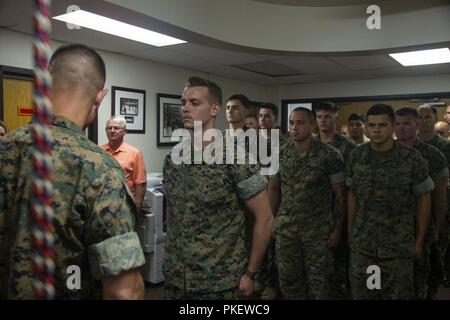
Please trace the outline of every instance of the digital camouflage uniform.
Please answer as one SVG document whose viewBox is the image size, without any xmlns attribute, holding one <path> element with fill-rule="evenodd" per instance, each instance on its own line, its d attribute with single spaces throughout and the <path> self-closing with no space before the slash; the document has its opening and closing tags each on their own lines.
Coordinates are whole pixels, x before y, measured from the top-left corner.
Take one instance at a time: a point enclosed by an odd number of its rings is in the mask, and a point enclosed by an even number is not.
<svg viewBox="0 0 450 320">
<path fill-rule="evenodd" d="M 415 299 L 425 299 L 426 296 L 427 280 L 430 273 L 430 245 L 435 236 L 435 226 L 431 215 L 424 242 L 423 253 L 422 257 L 414 260 L 414 277 Z M 414 147 L 420 152 L 423 158 L 427 161 L 429 169 L 429 173 L 434 182 L 443 179 L 447 180 L 449 176 L 449 173 L 447 165 L 447 160 L 440 150 L 430 145 L 417 140 Z M 433 213 L 433 205 L 430 212 Z"/>
<path fill-rule="evenodd" d="M 280 168 L 278 174 L 272 177 L 280 182 L 281 192 L 281 201 L 275 220 L 274 228 L 276 236 L 275 260 L 279 273 L 281 291 L 285 299 L 329 299 L 329 289 L 328 285 L 333 268 L 333 257 L 327 243 L 330 234 L 335 228 L 336 222 L 333 216 L 333 203 L 332 184 L 344 183 L 345 179 L 343 159 L 338 150 L 322 142 L 317 138 L 313 138 L 311 147 L 306 150 L 296 150 L 292 141 L 285 144 L 280 151 Z M 339 217 L 341 222 L 344 217 Z"/>
<path fill-rule="evenodd" d="M 99 147 L 88 140 L 79 127 L 74 123 L 62 117 L 55 116 L 52 120 L 51 133 L 54 140 L 52 147 L 53 173 L 52 177 L 53 187 L 55 254 L 55 299 L 72 299 L 101 298 L 101 292 L 93 279 L 100 280 L 140 266 L 144 264 L 144 257 L 137 234 L 133 231 L 136 209 L 119 164 Z M 33 283 L 31 231 L 32 163 L 33 142 L 30 133 L 30 127 L 23 127 L 6 136 L 0 142 L 0 299 L 34 299 Z M 73 264 L 81 269 L 81 290 L 67 289 L 66 282 L 71 273 L 67 273 L 67 268 Z"/>
<path fill-rule="evenodd" d="M 245 213 L 243 201 L 257 194 L 267 186 L 267 180 L 259 174 L 259 165 L 218 164 L 183 164 L 175 165 L 170 154 L 165 157 L 163 172 L 163 182 L 169 204 L 172 209 L 172 214 L 169 218 L 163 270 L 165 278 L 165 292 L 166 298 L 200 299 L 233 298 L 240 279 L 249 264 L 244 242 L 245 234 Z M 192 152 L 184 157 L 194 156 Z"/>
<path fill-rule="evenodd" d="M 346 165 L 347 185 L 355 192 L 357 203 L 357 211 L 352 224 L 351 256 L 350 265 L 352 298 L 357 299 L 409 299 L 414 297 L 413 276 L 413 263 L 415 255 L 415 230 L 416 212 L 415 208 L 416 196 L 433 191 L 434 184 L 428 173 L 428 165 L 417 150 L 402 145 L 394 141 L 393 148 L 385 152 L 375 152 L 369 143 L 358 147 L 352 152 Z M 367 268 L 372 265 L 378 265 L 381 270 L 381 289 L 369 290 L 366 285 L 368 277 Z"/>
<path fill-rule="evenodd" d="M 347 240 L 347 224 L 346 217 L 344 217 L 344 221 L 342 229 L 340 241 L 337 247 L 333 249 L 334 267 L 333 273 L 330 282 L 330 297 L 334 299 L 350 299 L 349 267 L 349 251 L 350 251 Z M 330 145 L 338 149 L 343 157 L 345 162 L 347 161 L 352 150 L 356 147 L 353 142 L 341 135 L 336 133 L 334 138 Z"/>
<path fill-rule="evenodd" d="M 433 295 L 437 293 L 439 286 L 443 283 L 445 272 L 444 273 L 445 255 L 446 251 L 450 244 L 449 229 L 449 221 L 448 223 L 449 213 L 450 185 L 450 180 L 447 185 L 447 205 L 444 219 L 439 232 L 438 241 L 431 244 L 430 248 L 431 272 L 428 284 Z M 450 165 L 450 141 L 437 135 L 430 140 L 424 142 L 437 148 L 443 153 L 447 160 L 447 165 Z"/>
<path fill-rule="evenodd" d="M 270 241 L 259 271 L 256 276 L 255 283 L 255 292 L 254 297 L 264 300 L 270 300 L 277 299 L 281 297 L 281 293 L 279 283 L 279 278 L 277 268 L 275 262 L 275 240 L 271 239 Z M 287 143 L 290 139 L 289 133 L 283 134 L 280 129 L 279 134 L 279 150 L 283 149 L 283 145 Z M 270 139 L 261 138 L 266 141 L 267 145 L 268 154 L 270 155 L 271 146 Z"/>
</svg>

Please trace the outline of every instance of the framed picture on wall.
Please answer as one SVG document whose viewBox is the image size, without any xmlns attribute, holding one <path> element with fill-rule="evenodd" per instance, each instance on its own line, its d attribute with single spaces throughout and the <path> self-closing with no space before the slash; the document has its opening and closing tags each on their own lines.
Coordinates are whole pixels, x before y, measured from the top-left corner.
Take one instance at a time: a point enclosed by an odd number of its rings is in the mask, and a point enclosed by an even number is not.
<svg viewBox="0 0 450 320">
<path fill-rule="evenodd" d="M 134 133 L 145 134 L 145 112 L 146 94 L 145 90 L 131 89 L 122 87 L 112 86 L 112 109 L 111 114 L 117 116 L 121 116 L 125 118 L 128 133 Z"/>
<path fill-rule="evenodd" d="M 181 101 L 181 95 L 157 94 L 157 146 L 170 146 L 175 145 L 178 141 L 172 141 L 171 137 L 174 130 L 181 128 L 183 128 L 182 116 Z"/>
</svg>

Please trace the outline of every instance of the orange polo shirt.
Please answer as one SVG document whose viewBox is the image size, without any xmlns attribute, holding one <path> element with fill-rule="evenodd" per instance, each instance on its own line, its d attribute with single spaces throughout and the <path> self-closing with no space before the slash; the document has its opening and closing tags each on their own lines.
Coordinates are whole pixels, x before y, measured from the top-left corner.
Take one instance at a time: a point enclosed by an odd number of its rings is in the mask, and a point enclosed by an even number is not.
<svg viewBox="0 0 450 320">
<path fill-rule="evenodd" d="M 140 150 L 124 142 L 122 142 L 118 149 L 114 151 L 110 148 L 109 144 L 104 144 L 101 146 L 104 150 L 118 161 L 124 171 L 127 183 L 131 191 L 135 194 L 135 186 L 139 184 L 146 183 L 147 179 L 145 166 L 142 154 L 141 154 Z"/>
</svg>

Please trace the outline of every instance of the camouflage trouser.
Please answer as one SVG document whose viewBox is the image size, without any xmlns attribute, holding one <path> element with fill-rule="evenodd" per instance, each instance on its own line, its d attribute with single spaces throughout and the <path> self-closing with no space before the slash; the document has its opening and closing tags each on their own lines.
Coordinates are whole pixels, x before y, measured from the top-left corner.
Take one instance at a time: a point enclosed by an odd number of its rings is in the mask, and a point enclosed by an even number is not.
<svg viewBox="0 0 450 320">
<path fill-rule="evenodd" d="M 412 299 L 414 295 L 413 274 L 413 258 L 384 259 L 368 256 L 353 252 L 351 252 L 350 265 L 350 271 L 351 291 L 353 299 L 360 300 L 371 300 L 375 299 L 390 300 L 401 300 Z M 367 284 L 367 279 L 372 275 L 367 273 L 367 268 L 372 265 L 378 265 L 381 271 L 381 289 L 368 289 Z"/>
<path fill-rule="evenodd" d="M 277 234 L 276 239 L 275 260 L 279 273 L 280 289 L 285 299 L 328 299 L 329 291 L 329 283 L 333 265 L 333 261 L 332 254 L 327 244 L 327 239 L 303 241 L 296 232 L 291 234 Z"/>
<path fill-rule="evenodd" d="M 429 292 L 436 294 L 439 287 L 443 283 L 445 275 L 444 267 L 445 263 L 445 255 L 448 245 L 448 221 L 449 220 L 445 219 L 441 226 L 439 233 L 438 241 L 432 244 L 430 248 L 430 254 L 431 270 L 430 275 L 428 280 Z"/>
<path fill-rule="evenodd" d="M 263 260 L 259 271 L 256 276 L 255 281 L 255 288 L 254 297 L 255 299 L 270 300 L 278 299 L 281 294 L 279 287 L 278 271 L 275 265 L 275 240 L 270 240 L 266 253 Z"/>
<path fill-rule="evenodd" d="M 247 299 L 239 294 L 238 288 L 233 288 L 219 292 L 197 293 L 199 292 L 188 292 L 185 290 L 174 286 L 164 285 L 164 299 L 169 300 L 232 300 Z"/>
<path fill-rule="evenodd" d="M 444 264 L 444 271 L 445 277 L 447 281 L 450 281 L 450 226 L 449 217 L 447 217 L 447 226 L 446 235 L 447 241 L 446 246 L 444 242 L 443 244 L 444 250 L 443 252 Z"/>
<path fill-rule="evenodd" d="M 424 245 L 422 257 L 419 259 L 416 258 L 414 261 L 414 274 L 413 278 L 414 284 L 414 299 L 420 300 L 424 300 L 426 298 L 427 290 L 427 281 L 430 274 L 431 267 L 430 258 L 430 244 Z"/>
<path fill-rule="evenodd" d="M 348 276 L 349 270 L 349 253 L 350 249 L 346 242 L 341 242 L 338 247 L 332 250 L 333 254 L 334 263 L 334 267 L 332 275 L 330 281 L 330 299 L 350 299 L 349 280 Z"/>
</svg>

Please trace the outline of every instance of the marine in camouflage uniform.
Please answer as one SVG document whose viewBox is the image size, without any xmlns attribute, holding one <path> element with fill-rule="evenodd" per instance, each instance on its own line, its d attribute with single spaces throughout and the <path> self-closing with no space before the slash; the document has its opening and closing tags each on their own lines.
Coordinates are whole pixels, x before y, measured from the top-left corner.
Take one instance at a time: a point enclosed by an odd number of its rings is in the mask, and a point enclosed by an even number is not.
<svg viewBox="0 0 450 320">
<path fill-rule="evenodd" d="M 272 300 L 281 298 L 281 291 L 280 289 L 278 271 L 275 262 L 275 248 L 276 244 L 274 239 L 271 239 L 265 255 L 260 269 L 255 280 L 255 297 L 264 300 Z M 282 132 L 279 128 L 279 145 L 278 150 L 282 149 L 284 145 L 288 142 L 290 138 L 288 133 L 284 134 Z M 268 155 L 271 156 L 271 139 L 267 139 L 261 136 L 261 134 L 257 137 L 266 142 L 267 146 Z M 270 165 L 264 165 L 267 167 Z"/>
<path fill-rule="evenodd" d="M 275 220 L 274 229 L 276 236 L 275 260 L 279 273 L 281 290 L 285 299 L 329 299 L 329 282 L 333 267 L 333 260 L 332 253 L 328 245 L 328 238 L 335 229 L 342 226 L 344 209 L 340 210 L 340 216 L 335 216 L 333 212 L 333 200 L 332 185 L 343 184 L 345 180 L 343 159 L 338 150 L 322 142 L 317 138 L 312 138 L 311 147 L 305 150 L 296 150 L 293 140 L 288 142 L 280 149 L 280 168 L 278 174 L 270 178 L 279 182 L 281 190 L 281 201 Z"/>
<path fill-rule="evenodd" d="M 408 299 L 413 298 L 413 264 L 415 253 L 415 246 L 416 196 L 428 193 L 434 188 L 433 182 L 428 175 L 428 165 L 417 150 L 402 145 L 395 141 L 392 148 L 388 151 L 380 152 L 373 150 L 371 144 L 362 145 L 353 150 L 346 165 L 347 184 L 356 196 L 356 214 L 353 221 L 351 230 L 352 238 L 350 242 L 351 252 L 350 266 L 352 295 L 354 299 Z M 366 282 L 369 276 L 366 272 L 370 265 L 378 265 L 381 270 L 381 290 L 368 290 Z"/>
<path fill-rule="evenodd" d="M 237 288 L 240 279 L 248 266 L 248 255 L 245 245 L 245 209 L 242 202 L 265 190 L 267 180 L 259 174 L 259 165 L 240 164 L 226 164 L 184 163 L 175 165 L 170 154 L 165 157 L 163 172 L 163 182 L 171 212 L 168 227 L 163 270 L 165 278 L 165 296 L 169 299 L 239 299 Z M 193 150 L 190 159 L 195 159 Z M 224 162 L 226 156 L 224 151 Z"/>
<path fill-rule="evenodd" d="M 430 246 L 436 236 L 436 232 L 433 219 L 431 219 L 427 229 L 427 231 L 424 242 L 423 254 L 421 258 L 415 260 L 414 265 L 414 277 L 415 297 L 418 299 L 425 299 L 426 295 L 426 289 L 428 277 L 430 273 Z M 429 169 L 430 176 L 433 180 L 435 182 L 441 179 L 447 180 L 449 177 L 449 172 L 446 159 L 442 152 L 438 149 L 428 144 L 424 143 L 419 140 L 416 140 L 415 148 L 419 151 L 422 157 L 427 161 Z M 430 211 L 433 212 L 433 204 Z"/>
<path fill-rule="evenodd" d="M 430 253 L 431 257 L 431 274 L 428 283 L 431 296 L 436 296 L 439 286 L 443 283 L 444 277 L 445 254 L 447 249 L 450 245 L 449 228 L 449 205 L 448 207 L 450 196 L 450 182 L 448 182 L 447 189 L 447 205 L 446 214 L 440 228 L 437 242 L 431 244 Z M 447 160 L 447 164 L 450 165 L 450 141 L 437 135 L 435 135 L 431 140 L 423 141 L 438 149 L 443 153 Z"/>
<path fill-rule="evenodd" d="M 141 266 L 145 263 L 144 256 L 134 226 L 136 210 L 133 199 L 127 187 L 120 165 L 99 147 L 88 140 L 81 129 L 75 123 L 61 116 L 52 117 L 51 134 L 54 140 L 52 148 L 53 170 L 53 186 L 55 253 L 55 299 L 72 299 L 101 298 L 101 291 L 96 280 L 101 280 Z M 32 162 L 33 143 L 29 127 L 23 127 L 11 133 L 0 140 L 0 299 L 34 299 L 33 281 L 31 232 Z M 69 290 L 66 284 L 68 277 L 67 268 L 72 265 L 80 266 L 81 272 L 81 290 Z"/>
<path fill-rule="evenodd" d="M 330 297 L 336 299 L 350 299 L 349 266 L 349 261 L 350 251 L 347 240 L 347 222 L 345 216 L 339 245 L 333 249 L 334 267 L 333 273 L 330 282 Z M 336 133 L 333 140 L 331 141 L 330 145 L 338 149 L 343 157 L 345 162 L 347 161 L 352 150 L 356 147 L 355 144 L 341 135 Z"/>
</svg>

